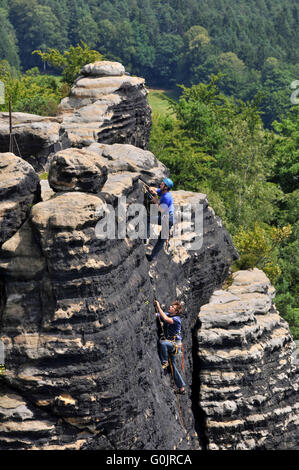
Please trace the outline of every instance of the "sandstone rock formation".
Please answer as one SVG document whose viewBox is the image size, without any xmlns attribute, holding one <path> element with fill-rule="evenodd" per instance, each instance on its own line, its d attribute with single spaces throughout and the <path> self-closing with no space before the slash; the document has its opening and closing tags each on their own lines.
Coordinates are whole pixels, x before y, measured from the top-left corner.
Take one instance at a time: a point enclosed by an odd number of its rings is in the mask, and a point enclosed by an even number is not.
<svg viewBox="0 0 299 470">
<path fill-rule="evenodd" d="M 60 103 L 60 111 L 63 117 L 63 122 L 61 130 L 63 134 L 63 139 L 68 141 L 68 146 L 75 147 L 87 146 L 94 142 L 100 142 L 109 144 L 118 143 L 128 143 L 144 149 L 148 147 L 151 119 L 151 109 L 146 101 L 147 91 L 144 85 L 144 79 L 127 75 L 123 66 L 119 63 L 107 62 L 98 62 L 84 66 L 81 75 L 72 88 L 69 96 Z"/>
<path fill-rule="evenodd" d="M 146 183 L 156 184 L 158 185 L 162 179 L 169 176 L 169 170 L 149 151 L 143 150 L 128 144 L 116 144 L 110 145 L 94 143 L 85 149 L 98 155 L 98 160 L 102 162 L 102 164 L 108 168 L 108 173 L 122 173 L 126 172 L 133 173 L 138 173 Z"/>
<path fill-rule="evenodd" d="M 128 203 L 143 202 L 144 194 L 138 176 L 144 171 L 150 184 L 167 171 L 151 154 L 131 146 L 94 144 L 93 150 L 98 152 L 99 162 L 107 162 L 108 178 L 101 191 L 96 193 L 66 191 L 57 193 L 32 207 L 30 217 L 14 235 L 3 244 L 0 258 L 1 294 L 1 340 L 5 346 L 5 371 L 1 379 L 0 413 L 3 424 L 0 430 L 0 449 L 253 449 L 296 448 L 298 414 L 296 406 L 297 370 L 292 360 L 294 345 L 286 323 L 281 319 L 273 304 L 274 290 L 261 271 L 235 273 L 233 284 L 225 290 L 218 290 L 227 276 L 231 262 L 237 256 L 228 234 L 209 206 L 205 195 L 181 191 L 174 192 L 176 207 L 202 207 L 203 225 L 197 235 L 201 242 L 195 251 L 189 248 L 194 239 L 194 218 L 178 220 L 176 229 L 185 228 L 183 236 L 172 239 L 169 245 L 149 267 L 145 257 L 146 247 L 142 240 L 128 238 L 105 240 L 97 238 L 96 227 L 110 204 L 116 209 L 121 198 L 126 196 Z M 183 323 L 185 377 L 188 393 L 181 401 L 179 410 L 173 391 L 171 375 L 161 369 L 157 353 L 157 337 L 153 300 L 155 296 L 167 307 L 173 298 L 180 298 L 185 304 Z M 75 155 L 83 163 L 90 148 Z"/>
<path fill-rule="evenodd" d="M 299 406 L 298 397 L 298 366 L 294 360 L 293 354 L 295 347 L 288 325 L 280 316 L 273 302 L 275 291 L 265 274 L 257 269 L 250 271 L 241 271 L 234 274 L 232 285 L 226 289 L 215 291 L 208 304 L 202 307 L 199 316 L 200 327 L 197 331 L 200 387 L 199 402 L 205 416 L 205 430 L 209 450 L 293 449 L 298 447 Z"/>
<path fill-rule="evenodd" d="M 11 153 L 2 153 L 0 161 L 0 246 L 13 235 L 20 227 L 26 219 L 30 211 L 31 205 L 39 201 L 40 197 L 40 190 L 39 179 L 31 166 L 23 160 Z"/>
<path fill-rule="evenodd" d="M 14 142 L 14 153 L 21 157 L 33 166 L 36 171 L 41 172 L 46 168 L 48 156 L 62 148 L 59 135 L 61 120 L 57 117 L 45 117 L 24 113 L 14 112 L 12 115 L 13 132 L 16 142 Z M 0 115 L 0 153 L 4 153 L 8 151 L 10 138 L 9 129 L 9 114 L 3 111 Z"/>
<path fill-rule="evenodd" d="M 37 172 L 48 171 L 48 158 L 60 150 L 72 147 L 82 148 L 97 142 L 112 144 L 116 143 L 131 144 L 142 149 L 148 149 L 151 120 L 151 109 L 147 102 L 147 93 L 144 78 L 132 77 L 127 74 L 122 64 L 104 61 L 86 65 L 82 69 L 81 74 L 75 82 L 68 97 L 62 100 L 59 108 L 61 113 L 56 117 L 44 117 L 30 114 L 13 112 L 13 132 L 17 145 L 15 143 L 15 152 L 31 164 Z M 0 113 L 0 152 L 7 152 L 9 148 L 9 113 Z"/>
<path fill-rule="evenodd" d="M 0 429 L 0 448 L 31 448 L 149 449 L 200 449 L 201 444 L 192 405 L 192 332 L 189 326 L 197 319 L 191 305 L 198 305 L 203 289 L 207 298 L 216 286 L 223 281 L 235 252 L 228 235 L 216 219 L 204 195 L 177 194 L 178 201 L 188 197 L 204 203 L 204 216 L 207 223 L 202 251 L 198 253 L 187 252 L 184 240 L 178 249 L 183 255 L 164 252 L 158 261 L 157 280 L 149 271 L 143 240 L 123 239 L 102 240 L 97 238 L 95 228 L 108 202 L 116 208 L 120 198 L 126 196 L 128 202 L 143 202 L 144 195 L 137 171 L 116 171 L 115 165 L 100 193 L 64 192 L 34 206 L 29 220 L 3 247 L 1 254 L 0 271 L 5 293 L 2 310 L 1 340 L 5 346 L 5 365 L 0 410 L 5 426 Z M 189 309 L 185 331 L 185 359 L 189 393 L 182 407 L 184 428 L 181 423 L 170 376 L 162 372 L 157 353 L 157 336 L 153 300 L 157 292 L 167 303 L 172 295 L 179 295 L 180 289 Z M 119 168 L 127 170 L 128 161 L 132 164 L 133 147 L 119 148 L 119 158 L 115 146 L 105 146 L 105 155 L 115 156 L 111 162 L 118 165 L 122 155 L 130 155 Z M 153 160 L 153 182 L 163 168 Z M 168 281 L 170 292 L 159 292 Z M 197 277 L 199 285 L 192 285 Z M 145 152 L 148 158 L 153 159 L 152 155 Z"/>
<path fill-rule="evenodd" d="M 78 149 L 66 149 L 54 155 L 51 161 L 48 180 L 51 187 L 54 191 L 80 191 L 80 190 L 93 193 L 99 192 L 107 180 L 107 170 L 106 166 L 101 164 L 97 154 Z"/>
<path fill-rule="evenodd" d="M 48 147 L 49 137 L 45 131 L 46 166 L 49 170 L 49 181 L 41 181 L 29 164 L 10 154 L 0 154 L 0 237 L 0 338 L 5 348 L 5 370 L 0 379 L 0 449 L 150 449 L 154 450 L 175 449 L 296 449 L 298 440 L 298 367 L 293 358 L 294 344 L 287 324 L 280 317 L 273 303 L 275 292 L 265 275 L 257 270 L 235 273 L 231 285 L 225 288 L 231 264 L 238 256 L 228 233 L 203 194 L 181 191 L 173 191 L 177 214 L 174 236 L 150 266 L 145 256 L 155 242 L 132 237 L 124 228 L 120 204 L 125 201 L 125 208 L 145 202 L 142 180 L 155 186 L 170 172 L 147 149 L 150 117 L 143 80 L 126 75 L 121 64 L 101 62 L 85 66 L 69 97 L 62 102 L 60 121 L 33 120 L 43 126 L 51 122 L 54 147 Z M 157 352 L 157 327 L 153 301 L 157 297 L 166 310 L 176 297 L 184 303 L 185 311 L 183 319 L 184 376 L 188 393 L 177 403 L 170 372 L 161 368 Z M 108 239 L 100 236 L 98 228 L 108 215 L 108 226 L 115 235 Z M 19 133 L 32 125 L 25 118 Z M 132 215 L 127 215 L 127 229 L 132 225 Z M 28 154 L 41 161 L 28 145 Z"/>
</svg>

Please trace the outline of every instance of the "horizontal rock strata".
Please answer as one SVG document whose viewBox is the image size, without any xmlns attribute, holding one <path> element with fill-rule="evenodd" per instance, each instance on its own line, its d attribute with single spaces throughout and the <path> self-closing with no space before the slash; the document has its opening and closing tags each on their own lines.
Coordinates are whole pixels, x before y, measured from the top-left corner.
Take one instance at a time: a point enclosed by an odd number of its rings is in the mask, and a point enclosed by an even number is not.
<svg viewBox="0 0 299 470">
<path fill-rule="evenodd" d="M 14 148 L 14 153 L 32 165 L 36 171 L 41 172 L 46 168 L 49 155 L 56 152 L 62 148 L 59 136 L 61 121 L 58 117 L 46 117 L 25 113 L 14 112 L 12 115 L 12 120 L 14 140 L 13 142 Z M 2 112 L 0 115 L 0 152 L 7 152 L 9 149 L 10 136 L 9 127 L 9 113 Z"/>
<path fill-rule="evenodd" d="M 208 304 L 202 307 L 199 316 L 200 327 L 197 332 L 199 365 L 200 389 L 199 402 L 205 416 L 206 435 L 209 450 L 293 449 L 298 447 L 298 369 L 294 361 L 293 354 L 295 347 L 288 325 L 280 316 L 273 302 L 275 291 L 268 279 L 262 271 L 255 269 L 251 271 L 240 271 L 234 274 L 232 285 L 226 289 L 215 291 Z"/>
<path fill-rule="evenodd" d="M 106 166 L 101 164 L 97 154 L 78 149 L 66 149 L 54 155 L 51 161 L 49 172 L 49 183 L 51 188 L 55 191 L 82 191 L 94 193 L 99 192 L 107 180 L 107 170 Z"/>
<path fill-rule="evenodd" d="M 61 102 L 60 111 L 63 121 L 61 129 L 62 138 L 66 146 L 79 147 L 87 146 L 95 142 L 100 142 L 109 144 L 118 143 L 128 143 L 146 149 L 148 145 L 151 122 L 151 109 L 147 102 L 146 97 L 148 93 L 144 85 L 144 79 L 127 75 L 123 66 L 119 63 L 107 62 L 87 64 L 81 71 L 81 75 L 76 81 L 71 90 L 70 95 Z"/>
<path fill-rule="evenodd" d="M 129 76 L 121 63 L 103 61 L 88 64 L 82 68 L 80 77 L 76 80 L 68 97 L 61 100 L 58 117 L 46 117 L 25 113 L 13 112 L 12 116 L 14 152 L 32 165 L 37 172 L 48 171 L 48 161 L 57 151 L 72 147 L 82 148 L 97 142 L 112 144 L 116 143 L 125 144 L 130 144 L 143 149 L 148 149 L 151 120 L 151 109 L 147 101 L 148 92 L 145 87 L 145 82 L 143 78 Z M 0 153 L 9 151 L 10 134 L 8 113 L 0 113 Z"/>
<path fill-rule="evenodd" d="M 149 264 L 145 255 L 151 251 L 156 239 L 144 244 L 143 238 L 134 238 L 134 214 L 122 211 L 148 203 L 144 183 L 158 186 L 163 178 L 170 176 L 168 169 L 147 149 L 150 125 L 150 113 L 143 79 L 128 76 L 120 63 L 98 62 L 84 66 L 68 97 L 61 102 L 61 117 L 53 119 L 14 113 L 14 130 L 24 144 L 21 151 L 37 171 L 49 169 L 49 179 L 41 181 L 28 163 L 11 154 L 4 154 L 0 166 L 0 340 L 4 346 L 5 368 L 0 380 L 0 449 L 90 449 L 94 450 L 151 449 L 157 450 L 224 449 L 294 449 L 297 444 L 298 417 L 296 396 L 298 384 L 293 342 L 287 324 L 280 317 L 273 303 L 275 292 L 265 275 L 257 270 L 235 273 L 231 286 L 221 289 L 232 263 L 238 256 L 229 234 L 210 206 L 205 194 L 173 190 L 176 213 L 173 234 L 155 260 Z M 157 297 L 166 311 L 173 300 L 178 299 L 184 303 L 183 330 L 183 354 L 178 357 L 179 366 L 187 385 L 187 394 L 177 401 L 170 370 L 162 370 L 157 352 L 158 326 L 153 303 Z M 0 119 L 0 145 L 7 146 L 8 115 L 1 114 Z"/>
<path fill-rule="evenodd" d="M 0 274 L 5 286 L 5 302 L 2 309 L 1 338 L 5 346 L 5 370 L 3 377 L 5 387 L 0 398 L 0 408 L 5 426 L 0 429 L 0 447 L 13 449 L 54 448 L 113 449 L 199 449 L 201 446 L 192 409 L 192 334 L 188 327 L 193 318 L 186 319 L 186 379 L 188 383 L 188 395 L 178 408 L 170 374 L 162 371 L 157 352 L 157 332 L 153 301 L 156 291 L 162 288 L 167 279 L 150 277 L 143 240 L 130 238 L 103 240 L 96 237 L 96 228 L 109 204 L 116 208 L 121 197 L 126 197 L 128 203 L 144 203 L 144 193 L 136 169 L 145 171 L 150 185 L 154 183 L 160 171 L 164 174 L 165 169 L 153 159 L 152 154 L 146 152 L 147 159 L 142 159 L 132 146 L 106 145 L 102 158 L 113 166 L 108 169 L 108 178 L 101 192 L 94 194 L 83 192 L 60 192 L 33 207 L 30 218 L 13 237 L 6 242 L 1 253 Z M 190 287 L 190 269 L 201 273 L 201 282 L 205 282 L 209 290 L 225 277 L 234 249 L 223 231 L 216 243 L 219 257 L 224 261 L 216 277 L 213 271 L 213 279 L 204 279 L 204 274 L 210 269 L 199 264 L 203 260 L 190 252 L 186 262 L 164 251 L 160 258 L 168 268 L 169 296 L 164 292 L 162 300 L 169 301 L 178 284 L 184 293 L 191 292 L 193 279 Z M 199 195 L 197 201 L 205 202 L 205 218 L 210 221 L 207 233 L 217 231 L 218 224 L 203 195 Z M 213 263 L 213 256 L 206 254 L 206 263 Z M 187 278 L 175 279 L 182 272 Z M 193 303 L 201 290 L 194 292 Z"/>
</svg>

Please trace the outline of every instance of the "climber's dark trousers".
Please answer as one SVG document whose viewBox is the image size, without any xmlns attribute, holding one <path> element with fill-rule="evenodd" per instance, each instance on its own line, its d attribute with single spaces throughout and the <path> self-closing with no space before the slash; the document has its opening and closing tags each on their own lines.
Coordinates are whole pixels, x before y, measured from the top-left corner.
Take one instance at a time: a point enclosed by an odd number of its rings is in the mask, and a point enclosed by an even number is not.
<svg viewBox="0 0 299 470">
<path fill-rule="evenodd" d="M 177 369 L 176 364 L 176 355 L 173 354 L 174 348 L 173 344 L 170 341 L 166 340 L 160 340 L 159 345 L 159 354 L 162 364 L 167 362 L 169 357 L 171 361 L 173 368 L 174 380 L 176 385 L 179 389 L 185 387 L 186 385 L 180 374 Z"/>
<path fill-rule="evenodd" d="M 163 247 L 166 240 L 165 238 L 162 238 L 162 231 L 161 231 L 158 239 L 154 247 L 151 255 L 151 259 L 154 259 L 161 250 Z M 170 214 L 169 217 L 169 232 L 174 223 L 174 219 L 172 214 Z M 148 215 L 147 222 L 147 237 L 150 238 L 150 219 Z M 160 212 L 159 214 L 157 224 L 160 225 L 162 224 L 161 216 Z"/>
</svg>

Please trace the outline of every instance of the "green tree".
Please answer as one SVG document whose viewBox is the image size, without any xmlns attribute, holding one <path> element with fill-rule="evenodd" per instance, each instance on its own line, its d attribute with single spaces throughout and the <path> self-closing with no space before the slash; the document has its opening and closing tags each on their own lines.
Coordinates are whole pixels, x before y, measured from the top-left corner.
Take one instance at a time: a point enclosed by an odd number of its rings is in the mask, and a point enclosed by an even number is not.
<svg viewBox="0 0 299 470">
<path fill-rule="evenodd" d="M 6 60 L 13 66 L 18 69 L 20 64 L 18 53 L 17 41 L 14 28 L 10 22 L 8 16 L 8 12 L 4 8 L 0 8 L 0 17 L 1 31 L 0 54 L 0 59 Z"/>
<path fill-rule="evenodd" d="M 179 57 L 182 49 L 183 43 L 182 39 L 179 35 L 164 33 L 159 36 L 157 42 L 156 55 L 155 68 L 157 71 L 156 80 L 159 79 L 160 83 L 168 88 L 174 85 L 176 80 L 176 73 L 178 65 Z"/>
<path fill-rule="evenodd" d="M 273 180 L 278 183 L 285 193 L 291 192 L 298 188 L 299 182 L 299 105 L 293 107 L 286 117 L 279 122 L 275 121 L 273 124 L 274 129 L 278 134 L 275 148 L 276 152 L 275 175 Z"/>
<path fill-rule="evenodd" d="M 50 49 L 49 52 L 43 52 L 40 50 L 34 51 L 33 54 L 38 54 L 42 60 L 49 63 L 54 67 L 62 70 L 62 77 L 64 82 L 71 86 L 74 82 L 82 67 L 87 64 L 97 61 L 103 60 L 102 54 L 95 50 L 91 50 L 86 44 L 82 42 L 82 45 L 72 46 L 67 50 L 61 53 L 56 49 Z"/>
<path fill-rule="evenodd" d="M 262 269 L 274 284 L 282 273 L 279 263 L 279 248 L 283 241 L 290 237 L 292 230 L 290 225 L 280 228 L 275 227 L 255 222 L 252 229 L 241 227 L 233 238 L 233 242 L 237 249 L 240 256 L 239 260 L 235 261 L 234 268 L 235 270 L 244 269 L 251 269 L 255 267 Z"/>
<path fill-rule="evenodd" d="M 98 26 L 94 19 L 92 17 L 90 13 L 89 13 L 78 19 L 77 25 L 77 29 L 79 33 L 78 36 L 78 42 L 83 41 L 88 47 L 93 48 L 97 47 L 98 37 L 99 31 Z"/>
<path fill-rule="evenodd" d="M 207 29 L 199 25 L 194 25 L 185 33 L 185 37 L 189 51 L 200 51 L 202 47 L 210 43 L 210 39 Z"/>
<path fill-rule="evenodd" d="M 160 151 L 156 141 L 162 136 L 154 137 L 157 126 L 152 130 L 151 147 L 159 158 L 173 169 L 181 185 L 197 191 L 206 191 L 210 200 L 216 200 L 228 229 L 233 233 L 241 226 L 250 228 L 257 221 L 269 223 L 275 220 L 278 203 L 284 194 L 271 180 L 274 164 L 272 157 L 274 140 L 271 134 L 264 131 L 257 100 L 250 103 L 237 102 L 220 94 L 216 84 L 219 77 L 214 77 L 210 83 L 194 85 L 189 88 L 182 86 L 182 94 L 178 102 L 172 102 L 172 108 L 176 115 L 175 130 L 164 129 L 167 146 Z M 196 170 L 193 178 L 192 167 Z"/>
<path fill-rule="evenodd" d="M 13 111 L 25 112 L 43 115 L 55 115 L 58 109 L 58 105 L 62 97 L 62 87 L 60 81 L 55 77 L 44 75 L 40 75 L 37 68 L 29 70 L 24 74 L 14 74 L 7 62 L 3 61 L 0 64 L 0 80 L 4 82 L 5 86 L 5 104 L 0 106 L 0 111 L 8 111 L 9 107 L 9 97 L 12 101 Z"/>
<path fill-rule="evenodd" d="M 56 47 L 60 50 L 66 45 L 66 37 L 65 32 L 61 29 L 57 18 L 50 7 L 45 5 L 40 5 L 37 0 L 12 0 L 10 6 L 10 19 L 15 29 L 19 44 L 22 44 L 22 49 L 21 62 L 27 69 L 38 64 L 36 59 L 32 54 L 32 49 L 43 49 L 46 47 Z"/>
</svg>

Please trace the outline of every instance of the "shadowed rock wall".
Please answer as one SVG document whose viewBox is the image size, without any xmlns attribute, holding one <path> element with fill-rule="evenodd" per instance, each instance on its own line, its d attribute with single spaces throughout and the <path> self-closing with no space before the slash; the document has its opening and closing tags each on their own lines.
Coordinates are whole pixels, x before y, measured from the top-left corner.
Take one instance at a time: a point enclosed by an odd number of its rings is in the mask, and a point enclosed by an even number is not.
<svg viewBox="0 0 299 470">
<path fill-rule="evenodd" d="M 10 153 L 2 153 L 0 161 L 0 246 L 16 232 L 27 218 L 29 214 L 31 205 L 32 205 L 40 200 L 40 187 L 39 178 L 31 166 L 23 160 Z"/>
<path fill-rule="evenodd" d="M 203 224 L 197 234 L 199 246 L 192 250 L 195 218 L 177 220 L 176 231 L 184 227 L 183 235 L 170 241 L 150 265 L 145 256 L 155 241 L 145 244 L 142 239 L 132 239 L 127 235 L 106 240 L 98 237 L 96 229 L 107 213 L 118 213 L 120 201 L 143 204 L 145 195 L 140 178 L 152 185 L 157 185 L 170 171 L 146 149 L 149 135 L 150 117 L 143 80 L 126 75 L 120 63 L 95 63 L 84 67 L 68 98 L 61 103 L 61 116 L 56 122 L 23 116 L 23 129 L 39 129 L 51 126 L 51 138 L 45 131 L 42 151 L 32 156 L 36 169 L 49 168 L 49 181 L 40 182 L 31 165 L 11 154 L 0 154 L 0 241 L 0 339 L 5 347 L 5 371 L 0 378 L 0 449 L 261 449 L 296 448 L 298 440 L 298 369 L 293 357 L 295 347 L 287 325 L 280 317 L 273 304 L 274 290 L 261 271 L 235 273 L 231 287 L 221 290 L 232 262 L 237 256 L 230 237 L 203 194 L 180 191 L 173 191 L 176 208 L 202 207 Z M 157 352 L 158 328 L 153 303 L 157 297 L 166 310 L 176 297 L 184 302 L 183 332 L 184 358 L 183 376 L 187 384 L 187 394 L 177 401 L 170 372 L 161 368 Z M 0 141 L 5 132 L 0 127 Z"/>
<path fill-rule="evenodd" d="M 178 204 L 192 199 L 203 204 L 206 227 L 202 252 L 196 253 L 186 250 L 185 241 L 180 242 L 173 253 L 172 246 L 159 257 L 157 267 L 149 265 L 145 257 L 146 248 L 142 240 L 101 240 L 96 237 L 95 228 L 107 203 L 117 208 L 119 198 L 126 196 L 128 204 L 135 202 L 143 203 L 144 195 L 138 176 L 144 172 L 151 183 L 168 172 L 150 153 L 129 147 L 104 146 L 104 155 L 110 155 L 110 167 L 107 180 L 99 193 L 59 192 L 48 200 L 34 205 L 29 220 L 2 246 L 0 271 L 5 290 L 5 300 L 1 315 L 1 339 L 5 346 L 5 372 L 2 379 L 3 388 L 0 409 L 5 425 L 0 431 L 1 448 L 38 448 L 149 449 L 200 449 L 202 446 L 193 406 L 193 349 L 192 329 L 195 319 L 195 311 L 189 306 L 200 303 L 203 289 L 207 297 L 226 275 L 232 258 L 236 255 L 226 231 L 219 225 L 204 196 L 181 192 L 174 193 Z M 157 352 L 157 328 L 153 302 L 155 295 L 168 304 L 176 295 L 187 300 L 184 327 L 185 341 L 184 346 L 186 380 L 188 384 L 188 395 L 182 399 L 180 415 L 169 371 L 162 371 Z M 152 163 L 152 169 L 148 169 L 148 158 Z M 144 152 L 144 158 L 140 159 L 140 152 Z"/>
<path fill-rule="evenodd" d="M 206 416 L 206 434 L 209 449 L 239 449 L 243 450 L 264 449 L 298 449 L 298 420 L 299 416 L 298 389 L 298 363 L 294 356 L 295 346 L 288 325 L 280 316 L 273 302 L 275 291 L 265 274 L 257 269 L 249 271 L 240 271 L 234 274 L 232 285 L 226 289 L 215 291 L 209 303 L 202 307 L 199 316 L 199 326 L 197 330 L 200 388 L 199 402 Z"/>
<path fill-rule="evenodd" d="M 58 191 L 46 200 L 32 206 L 29 219 L 2 245 L 0 261 L 1 291 L 1 340 L 5 346 L 5 371 L 1 379 L 0 413 L 3 424 L 0 430 L 0 448 L 16 449 L 255 449 L 296 448 L 298 414 L 296 400 L 298 385 L 298 370 L 293 359 L 294 344 L 287 325 L 280 317 L 273 304 L 274 290 L 261 271 L 235 273 L 233 284 L 225 290 L 219 290 L 227 276 L 230 264 L 237 256 L 228 234 L 208 204 L 205 195 L 181 191 L 173 192 L 176 206 L 182 207 L 191 203 L 203 207 L 202 246 L 194 251 L 188 249 L 193 228 L 191 219 L 183 237 L 170 242 L 150 266 L 144 255 L 152 248 L 139 239 L 97 239 L 95 228 L 106 210 L 117 209 L 120 198 L 127 197 L 127 203 L 142 203 L 145 196 L 138 176 L 145 175 L 151 184 L 167 173 L 167 169 L 157 162 L 151 153 L 130 146 L 97 144 L 92 153 L 97 152 L 101 163 L 106 162 L 107 179 L 98 193 L 78 191 Z M 161 369 L 157 351 L 157 326 L 153 303 L 157 297 L 166 308 L 177 297 L 186 305 L 183 319 L 184 375 L 188 393 L 177 402 L 170 373 Z M 82 164 L 78 164 L 81 152 L 76 154 L 75 181 L 82 181 L 86 175 L 86 160 L 91 151 L 89 147 L 82 152 Z M 60 182 L 69 174 L 63 166 Z M 99 167 L 95 182 L 103 174 Z"/>
</svg>

